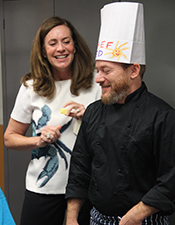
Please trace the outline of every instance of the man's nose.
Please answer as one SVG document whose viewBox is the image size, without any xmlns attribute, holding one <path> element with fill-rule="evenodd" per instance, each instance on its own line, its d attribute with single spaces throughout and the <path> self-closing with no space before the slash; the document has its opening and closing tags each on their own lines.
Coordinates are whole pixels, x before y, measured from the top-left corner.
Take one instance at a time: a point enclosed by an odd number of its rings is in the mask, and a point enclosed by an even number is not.
<svg viewBox="0 0 175 225">
<path fill-rule="evenodd" d="M 101 75 L 103 74 L 99 71 L 97 74 L 96 79 L 96 83 L 99 83 L 104 82 L 105 78 L 104 80 L 104 76 Z"/>
</svg>

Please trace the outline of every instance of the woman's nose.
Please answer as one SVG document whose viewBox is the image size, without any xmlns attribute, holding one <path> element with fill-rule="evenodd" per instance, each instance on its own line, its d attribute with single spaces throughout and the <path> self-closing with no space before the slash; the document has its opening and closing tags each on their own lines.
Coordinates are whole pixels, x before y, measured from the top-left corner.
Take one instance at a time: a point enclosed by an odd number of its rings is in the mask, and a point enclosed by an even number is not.
<svg viewBox="0 0 175 225">
<path fill-rule="evenodd" d="M 57 51 L 64 51 L 65 50 L 64 45 L 60 43 L 60 44 L 57 45 Z"/>
</svg>

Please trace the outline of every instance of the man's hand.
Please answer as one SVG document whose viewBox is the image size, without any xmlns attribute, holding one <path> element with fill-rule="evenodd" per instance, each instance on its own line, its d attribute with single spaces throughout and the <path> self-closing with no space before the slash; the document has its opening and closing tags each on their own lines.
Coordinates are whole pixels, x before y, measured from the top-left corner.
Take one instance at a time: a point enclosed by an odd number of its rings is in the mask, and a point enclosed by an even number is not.
<svg viewBox="0 0 175 225">
<path fill-rule="evenodd" d="M 144 218 L 149 216 L 157 212 L 158 212 L 158 210 L 152 207 L 147 205 L 142 202 L 140 202 L 132 208 L 124 215 L 119 223 L 119 225 L 142 225 L 142 220 L 143 222 Z"/>
</svg>

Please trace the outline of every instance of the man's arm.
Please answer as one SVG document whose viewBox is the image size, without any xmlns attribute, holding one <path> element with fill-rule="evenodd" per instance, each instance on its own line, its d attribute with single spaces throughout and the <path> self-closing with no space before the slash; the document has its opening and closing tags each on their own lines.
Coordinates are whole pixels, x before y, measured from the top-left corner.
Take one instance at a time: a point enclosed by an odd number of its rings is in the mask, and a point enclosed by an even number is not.
<svg viewBox="0 0 175 225">
<path fill-rule="evenodd" d="M 79 212 L 85 200 L 84 199 L 80 199 L 70 198 L 72 199 L 68 199 L 67 208 L 66 224 L 67 225 L 78 225 L 77 219 L 78 219 Z"/>
<path fill-rule="evenodd" d="M 122 218 L 119 224 L 120 225 L 141 225 L 143 220 L 144 220 L 144 218 L 149 216 L 159 211 L 159 210 L 145 204 L 142 201 L 140 202 L 129 210 Z"/>
</svg>

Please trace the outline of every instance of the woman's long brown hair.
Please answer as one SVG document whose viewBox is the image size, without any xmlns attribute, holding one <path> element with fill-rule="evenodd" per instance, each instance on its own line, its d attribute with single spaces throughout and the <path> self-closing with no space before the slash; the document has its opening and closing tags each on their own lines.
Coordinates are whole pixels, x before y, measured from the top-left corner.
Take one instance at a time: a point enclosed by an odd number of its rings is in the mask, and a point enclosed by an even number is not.
<svg viewBox="0 0 175 225">
<path fill-rule="evenodd" d="M 53 98 L 55 94 L 55 80 L 52 72 L 52 68 L 50 64 L 43 54 L 45 50 L 44 47 L 44 40 L 49 31 L 53 28 L 60 25 L 65 25 L 70 29 L 74 43 L 74 46 L 76 50 L 72 64 L 72 70 L 71 85 L 70 90 L 72 94 L 78 96 L 80 89 L 87 89 L 91 87 L 93 78 L 94 66 L 93 58 L 90 50 L 88 46 L 85 41 L 75 28 L 68 20 L 58 17 L 51 17 L 41 24 L 40 28 L 38 30 L 33 43 L 31 52 L 30 63 L 31 72 L 27 74 L 21 79 L 21 83 L 27 86 L 27 81 L 33 78 L 33 88 L 36 93 L 41 96 L 46 97 L 49 99 Z"/>
</svg>

